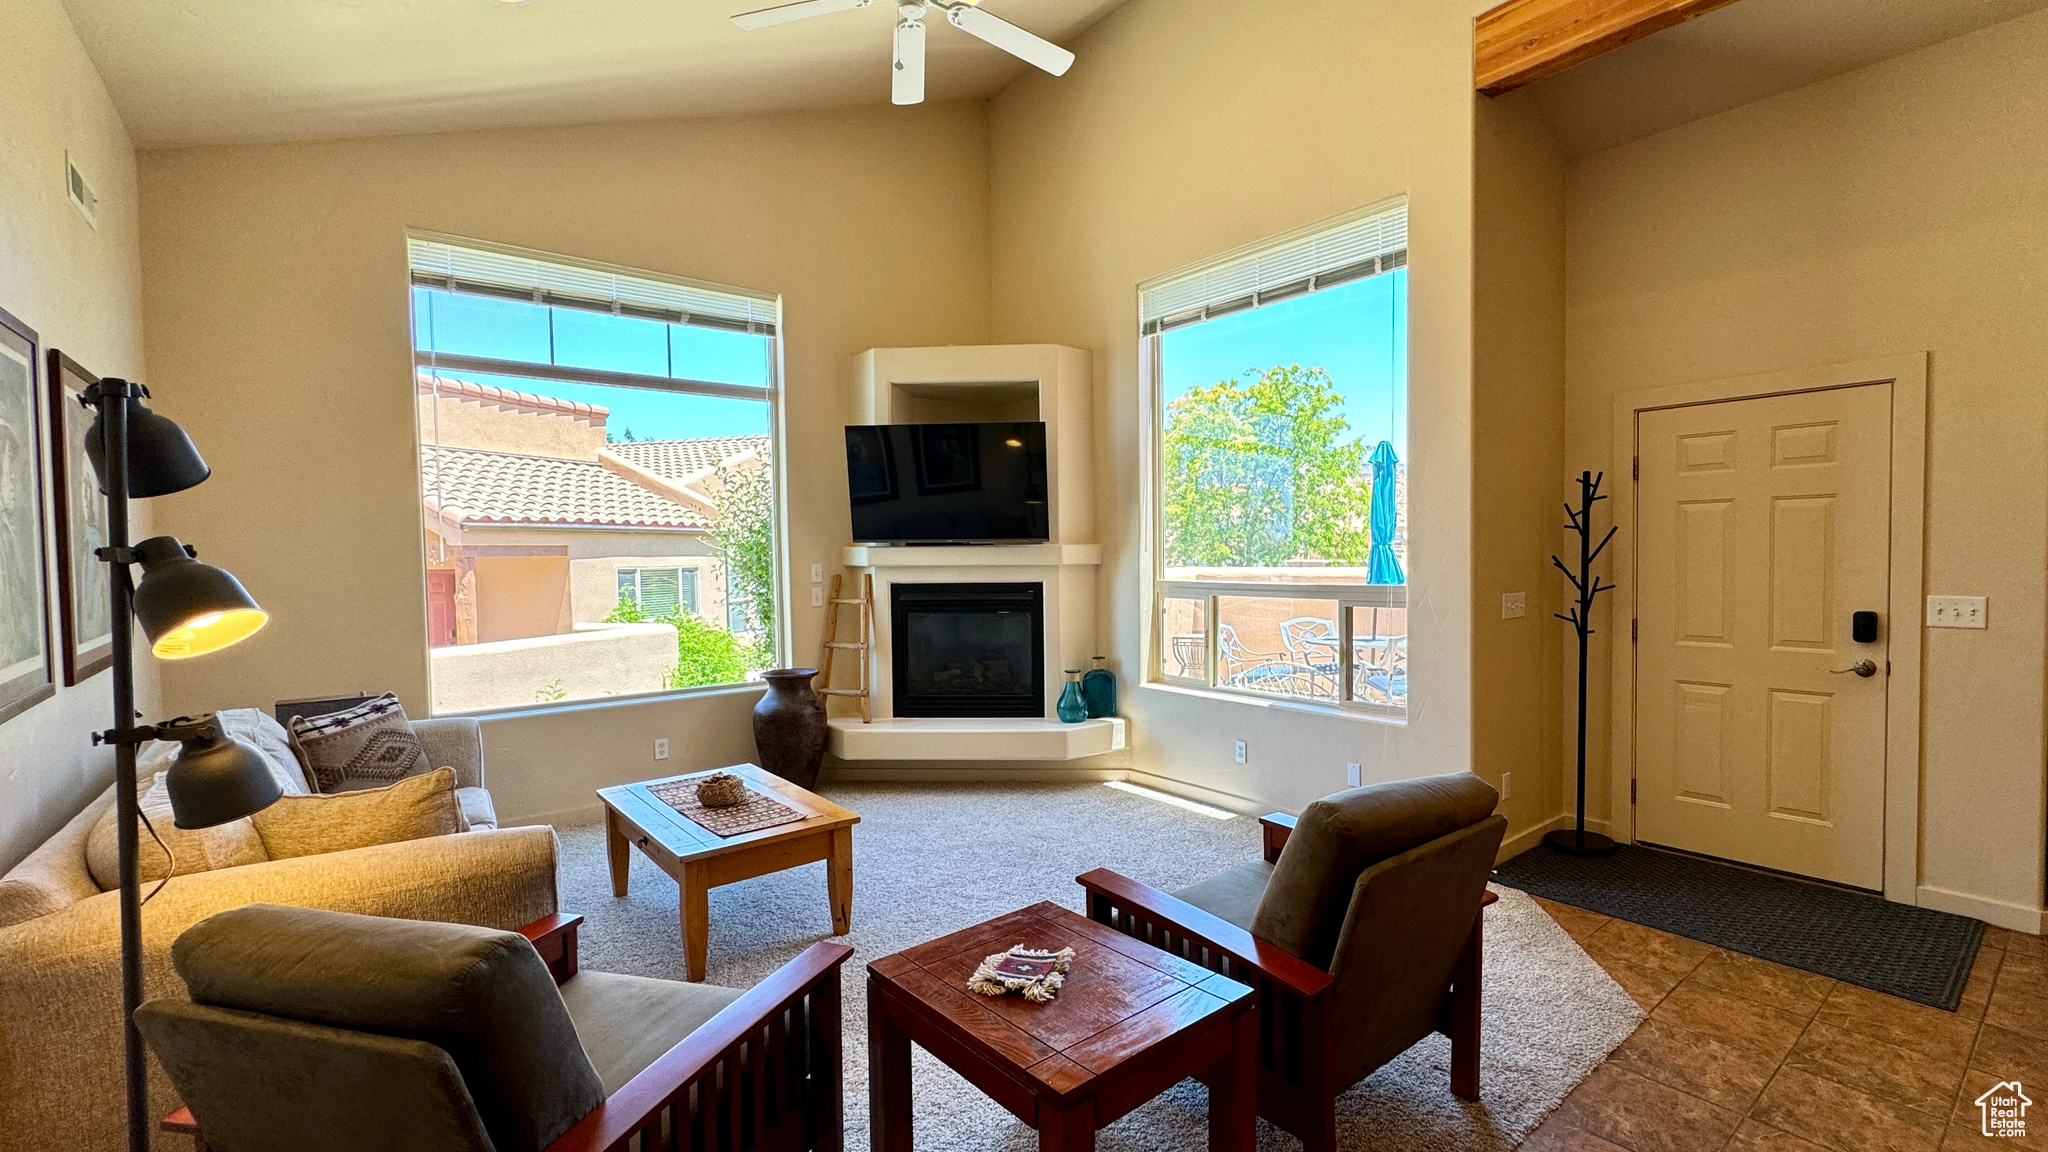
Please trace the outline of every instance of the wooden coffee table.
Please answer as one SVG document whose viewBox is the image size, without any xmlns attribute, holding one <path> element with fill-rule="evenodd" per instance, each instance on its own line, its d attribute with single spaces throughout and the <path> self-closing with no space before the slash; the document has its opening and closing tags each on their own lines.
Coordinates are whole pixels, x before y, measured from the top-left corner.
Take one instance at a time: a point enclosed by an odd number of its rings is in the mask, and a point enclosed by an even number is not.
<svg viewBox="0 0 2048 1152">
<path fill-rule="evenodd" d="M 1252 989 L 1048 902 L 1040 903 L 875 961 L 868 966 L 872 1152 L 911 1152 L 910 1043 L 922 1046 L 1038 1132 L 1042 1152 L 1093 1150 L 1096 1131 L 1191 1075 L 1210 1086 L 1210 1152 L 1252 1152 L 1256 1136 L 1257 1017 Z M 966 983 L 983 957 L 1021 943 L 1036 948 L 1074 947 L 1076 955 L 1056 1000 L 1040 1006 L 1015 995 L 991 999 L 966 991 Z"/>
<path fill-rule="evenodd" d="M 848 932 L 853 891 L 852 830 L 860 816 L 749 763 L 601 789 L 597 794 L 605 804 L 608 858 L 614 895 L 623 898 L 628 891 L 631 846 L 635 846 L 678 883 L 681 933 L 689 981 L 704 981 L 708 962 L 708 889 L 821 860 L 829 861 L 827 879 L 834 935 Z M 739 775 L 755 790 L 773 796 L 806 816 L 803 820 L 728 837 L 719 836 L 679 813 L 649 792 L 652 786 L 709 775 L 718 770 Z"/>
</svg>

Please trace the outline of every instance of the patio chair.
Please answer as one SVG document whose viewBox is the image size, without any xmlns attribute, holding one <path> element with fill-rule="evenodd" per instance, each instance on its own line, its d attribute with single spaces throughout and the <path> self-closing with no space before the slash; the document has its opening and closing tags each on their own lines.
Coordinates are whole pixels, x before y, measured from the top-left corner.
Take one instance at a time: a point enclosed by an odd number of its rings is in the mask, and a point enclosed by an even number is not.
<svg viewBox="0 0 2048 1152">
<path fill-rule="evenodd" d="M 1315 696 L 1314 669 L 1293 660 L 1285 653 L 1251 651 L 1240 640 L 1234 627 L 1222 623 L 1219 627 L 1219 653 L 1218 682 L 1226 685 L 1299 696 Z"/>
<path fill-rule="evenodd" d="M 518 932 L 252 904 L 216 915 L 189 929 L 172 944 L 172 960 L 193 999 L 151 999 L 136 1012 L 137 1023 L 187 1106 L 165 1122 L 165 1129 L 228 1152 L 625 1152 L 633 1144 L 709 1152 L 772 1149 L 836 1152 L 843 1146 L 839 970 L 852 949 L 819 942 L 747 991 L 576 969 L 576 917 L 554 916 Z"/>
<path fill-rule="evenodd" d="M 1461 1099 L 1478 1098 L 1482 909 L 1496 899 L 1485 887 L 1506 825 L 1495 790 L 1475 775 L 1462 773 L 1376 785 L 1338 793 L 1311 804 L 1298 820 L 1277 813 L 1264 818 L 1265 859 L 1246 862 L 1172 894 L 1100 868 L 1080 876 L 1090 918 L 1257 989 L 1260 1018 L 1258 1113 L 1303 1141 L 1307 1152 L 1335 1152 L 1335 1097 L 1430 1034 L 1443 1031 L 1451 1040 L 1450 1088 Z"/>
<path fill-rule="evenodd" d="M 1169 674 L 1206 680 L 1206 637 L 1200 633 L 1175 635 L 1170 638 L 1171 657 L 1176 663 L 1176 669 L 1169 670 Z"/>
</svg>

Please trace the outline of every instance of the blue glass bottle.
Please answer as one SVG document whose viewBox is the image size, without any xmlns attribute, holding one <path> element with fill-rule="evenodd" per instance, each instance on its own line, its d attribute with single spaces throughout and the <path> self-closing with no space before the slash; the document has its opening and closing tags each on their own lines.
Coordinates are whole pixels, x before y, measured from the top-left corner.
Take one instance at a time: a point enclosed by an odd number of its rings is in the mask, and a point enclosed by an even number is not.
<svg viewBox="0 0 2048 1152">
<path fill-rule="evenodd" d="M 1082 670 L 1078 669 L 1066 669 L 1068 680 L 1056 705 L 1056 715 L 1062 723 L 1079 723 L 1087 719 L 1088 713 L 1083 700 L 1081 683 L 1078 678 Z"/>
<path fill-rule="evenodd" d="M 1106 656 L 1099 655 L 1092 657 L 1095 665 L 1082 676 L 1081 689 L 1087 716 L 1091 718 L 1114 717 L 1117 712 L 1117 684 L 1115 676 L 1105 665 Z"/>
</svg>

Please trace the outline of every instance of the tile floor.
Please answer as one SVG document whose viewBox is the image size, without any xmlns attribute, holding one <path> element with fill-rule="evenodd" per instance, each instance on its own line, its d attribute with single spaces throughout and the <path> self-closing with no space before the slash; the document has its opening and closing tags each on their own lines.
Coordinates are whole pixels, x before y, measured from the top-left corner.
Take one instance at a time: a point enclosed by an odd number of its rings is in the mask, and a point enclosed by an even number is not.
<svg viewBox="0 0 2048 1152">
<path fill-rule="evenodd" d="M 1582 1083 L 1522 1146 L 1522 1152 L 2048 1152 L 2048 940 L 1989 928 L 1957 1013 L 1944 1012 L 1570 906 L 1538 900 L 1649 1014 L 1643 1025 Z M 2029 1109 L 2027 1137 L 1989 1139 L 1981 1134 L 1976 1098 L 1995 1083 L 2017 1079 L 2039 1103 Z"/>
</svg>

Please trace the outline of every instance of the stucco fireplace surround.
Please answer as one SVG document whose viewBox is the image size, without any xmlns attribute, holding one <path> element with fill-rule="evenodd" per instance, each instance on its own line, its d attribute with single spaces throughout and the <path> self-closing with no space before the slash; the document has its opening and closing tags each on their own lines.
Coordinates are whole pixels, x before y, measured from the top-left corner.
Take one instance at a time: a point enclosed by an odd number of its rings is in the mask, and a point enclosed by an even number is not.
<svg viewBox="0 0 2048 1152">
<path fill-rule="evenodd" d="M 855 358 L 855 424 L 892 424 L 1035 420 L 1046 423 L 1051 541 L 1039 544 L 952 546 L 850 545 L 842 558 L 846 566 L 874 577 L 877 625 L 872 724 L 863 724 L 858 716 L 831 718 L 830 752 L 845 761 L 1067 761 L 1120 750 L 1127 742 L 1121 718 L 1062 724 L 1053 713 L 1066 668 L 1084 667 L 1095 648 L 1096 581 L 1102 553 L 1094 538 L 1090 353 L 1058 345 L 1008 345 L 868 350 Z M 1040 587 L 1042 649 L 1034 715 L 930 715 L 930 705 L 899 709 L 894 687 L 898 637 L 891 612 L 899 585 L 988 585 Z"/>
</svg>

